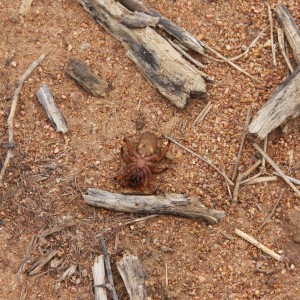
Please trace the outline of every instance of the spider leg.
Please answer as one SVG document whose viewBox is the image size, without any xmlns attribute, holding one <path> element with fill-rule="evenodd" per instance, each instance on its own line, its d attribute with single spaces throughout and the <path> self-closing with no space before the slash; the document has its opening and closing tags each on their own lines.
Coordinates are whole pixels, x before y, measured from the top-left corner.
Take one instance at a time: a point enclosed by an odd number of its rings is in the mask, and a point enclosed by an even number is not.
<svg viewBox="0 0 300 300">
<path fill-rule="evenodd" d="M 132 146 L 128 139 L 126 138 L 123 139 L 123 140 L 125 143 L 128 149 L 128 151 L 129 155 L 133 157 L 138 158 L 139 156 L 137 152 Z"/>
<path fill-rule="evenodd" d="M 126 155 L 125 154 L 124 149 L 125 148 L 121 147 L 121 156 L 123 160 L 124 160 L 126 164 L 130 164 L 132 161 L 131 157 Z"/>
<path fill-rule="evenodd" d="M 151 168 L 149 165 L 150 171 L 151 169 L 152 174 L 160 174 L 168 170 L 170 168 L 166 167 L 162 169 L 155 169 L 155 168 L 151 166 Z"/>
</svg>

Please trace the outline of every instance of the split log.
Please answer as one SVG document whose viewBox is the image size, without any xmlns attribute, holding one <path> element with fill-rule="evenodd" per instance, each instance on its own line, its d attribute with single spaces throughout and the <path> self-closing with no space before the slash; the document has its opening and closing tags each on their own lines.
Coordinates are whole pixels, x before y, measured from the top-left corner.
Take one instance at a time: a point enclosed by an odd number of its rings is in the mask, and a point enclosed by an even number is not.
<svg viewBox="0 0 300 300">
<path fill-rule="evenodd" d="M 294 70 L 294 71 L 275 91 L 268 100 L 259 111 L 257 117 L 253 120 L 249 126 L 249 132 L 253 134 L 257 134 L 259 138 L 263 140 L 271 131 L 284 124 L 287 120 L 297 118 L 300 114 L 300 109 L 299 111 L 300 103 L 300 65 Z"/>
<path fill-rule="evenodd" d="M 131 300 L 150 300 L 151 298 L 149 295 L 148 287 L 146 285 L 147 276 L 144 270 L 143 266 L 137 256 L 129 255 L 125 255 L 117 264 L 117 268 L 123 280 L 128 293 Z"/>
<path fill-rule="evenodd" d="M 85 90 L 90 93 L 94 96 L 104 96 L 105 92 L 106 91 L 108 87 L 108 83 L 92 72 L 88 66 L 83 62 L 78 59 L 74 58 L 73 58 L 69 60 L 69 61 L 66 68 L 65 69 L 65 73 L 70 77 L 75 80 L 76 83 Z"/>
<path fill-rule="evenodd" d="M 191 218 L 202 219 L 211 224 L 218 223 L 221 219 L 225 217 L 225 212 L 219 210 L 209 209 L 204 206 L 199 204 L 196 197 L 189 197 L 179 194 L 153 195 L 127 195 L 119 194 L 97 189 L 89 188 L 86 195 L 83 195 L 84 201 L 88 204 L 110 210 L 133 213 L 150 214 L 169 214 Z"/>
<path fill-rule="evenodd" d="M 44 84 L 43 86 L 38 89 L 36 93 L 39 101 L 42 105 L 46 111 L 48 117 L 51 123 L 56 130 L 56 131 L 66 133 L 68 130 L 67 123 L 64 117 L 60 111 L 57 107 L 55 101 L 47 84 Z"/>
<path fill-rule="evenodd" d="M 164 96 L 171 101 L 171 103 L 180 108 L 185 107 L 191 97 L 198 97 L 207 95 L 205 81 L 198 70 L 181 56 L 170 44 L 170 43 L 150 27 L 131 29 L 121 24 L 122 16 L 130 14 L 130 11 L 119 3 L 113 0 L 78 0 L 82 5 L 106 31 L 119 40 L 127 51 L 127 56 L 135 62 L 137 66 L 148 81 Z"/>
<path fill-rule="evenodd" d="M 300 69 L 300 33 L 294 20 L 287 8 L 282 4 L 278 4 L 275 11 L 291 47 L 292 48 L 295 60 L 298 64 L 297 68 L 293 72 L 275 91 L 259 111 L 257 117 L 253 120 L 249 126 L 249 132 L 253 134 L 257 134 L 260 139 L 264 139 L 271 131 L 284 124 L 288 121 L 297 118 L 300 114 Z"/>
<path fill-rule="evenodd" d="M 95 289 L 95 300 L 107 300 L 107 295 L 106 288 L 104 287 L 100 287 L 105 285 L 105 273 L 104 256 L 102 255 L 95 257 L 95 261 L 93 266 L 92 269 L 93 276 Z"/>
<path fill-rule="evenodd" d="M 295 21 L 285 5 L 279 3 L 276 7 L 275 11 L 278 19 L 284 31 L 286 37 L 292 50 L 293 54 L 294 57 L 297 64 L 300 64 L 300 32 L 296 25 Z"/>
</svg>

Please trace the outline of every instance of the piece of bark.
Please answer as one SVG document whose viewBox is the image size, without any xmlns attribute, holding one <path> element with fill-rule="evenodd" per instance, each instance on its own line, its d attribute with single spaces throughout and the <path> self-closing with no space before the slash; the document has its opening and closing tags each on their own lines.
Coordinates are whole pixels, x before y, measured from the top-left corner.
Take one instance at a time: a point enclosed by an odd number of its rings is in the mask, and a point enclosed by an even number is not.
<svg viewBox="0 0 300 300">
<path fill-rule="evenodd" d="M 27 272 L 29 275 L 33 275 L 39 273 L 46 264 L 57 254 L 57 250 L 54 250 L 47 253 L 40 258 L 34 263 L 33 264 L 27 271 Z"/>
<path fill-rule="evenodd" d="M 108 88 L 108 83 L 95 74 L 91 71 L 88 65 L 82 61 L 78 59 L 74 58 L 71 58 L 68 63 L 66 68 L 65 69 L 65 73 L 70 77 L 75 80 L 76 83 L 85 90 L 90 93 L 94 96 L 104 96 L 106 91 Z"/>
<path fill-rule="evenodd" d="M 39 88 L 36 93 L 39 101 L 42 105 L 46 111 L 48 117 L 55 130 L 59 132 L 66 133 L 68 130 L 67 123 L 64 117 L 60 111 L 57 107 L 55 101 L 47 84 L 43 84 L 42 87 Z"/>
<path fill-rule="evenodd" d="M 205 53 L 200 41 L 196 39 L 196 38 L 183 28 L 177 25 L 173 22 L 161 15 L 154 9 L 151 8 L 145 4 L 141 1 L 137 0 L 116 0 L 119 2 L 132 12 L 136 11 L 145 13 L 150 15 L 154 17 L 158 17 L 159 21 L 158 25 L 188 48 L 193 50 L 201 54 Z"/>
<path fill-rule="evenodd" d="M 95 261 L 93 266 L 92 269 L 94 284 L 95 296 L 95 300 L 107 300 L 107 295 L 106 288 L 100 286 L 105 286 L 105 275 L 104 256 L 102 255 L 95 257 Z"/>
<path fill-rule="evenodd" d="M 211 224 L 218 223 L 221 219 L 225 217 L 225 212 L 219 210 L 209 209 L 204 206 L 199 204 L 196 197 L 189 197 L 179 194 L 153 195 L 127 195 L 119 194 L 97 189 L 89 188 L 86 195 L 83 196 L 86 203 L 95 206 L 111 210 L 133 213 L 152 214 L 169 214 L 191 218 L 202 219 Z"/>
<path fill-rule="evenodd" d="M 293 55 L 297 64 L 300 64 L 300 32 L 291 14 L 285 5 L 281 4 L 277 4 L 275 11 L 278 19 L 284 31 L 286 37 L 293 52 Z"/>
<path fill-rule="evenodd" d="M 121 260 L 117 262 L 117 268 L 124 282 L 127 291 L 131 300 L 150 300 L 149 291 L 148 287 L 146 285 L 147 276 L 143 267 L 143 266 L 137 256 L 131 255 L 125 255 Z"/>
<path fill-rule="evenodd" d="M 120 23 L 123 25 L 124 25 L 129 28 L 143 28 L 147 26 L 150 26 L 155 27 L 158 23 L 159 21 L 159 17 L 154 17 L 149 15 L 142 12 L 135 11 L 133 14 L 127 14 L 122 16 Z"/>
<path fill-rule="evenodd" d="M 268 100 L 259 111 L 257 117 L 250 123 L 249 128 L 249 132 L 253 134 L 257 134 L 260 139 L 264 139 L 270 132 L 283 124 L 290 119 L 294 119 L 300 115 L 300 63 L 292 74 L 278 87 Z"/>
<path fill-rule="evenodd" d="M 104 0 L 100 1 L 94 0 L 78 0 L 83 6 L 94 18 L 108 32 L 121 42 L 127 51 L 127 56 L 134 61 L 141 72 L 150 83 L 153 86 L 158 89 L 161 94 L 171 101 L 171 103 L 180 108 L 184 108 L 191 97 L 207 96 L 205 81 L 198 70 L 181 56 L 166 40 L 150 27 L 130 29 L 120 23 L 121 16 L 130 12 L 119 3 L 113 0 Z"/>
<path fill-rule="evenodd" d="M 59 281 L 68 281 L 74 274 L 77 268 L 77 265 L 72 264 L 62 275 L 58 280 Z"/>
</svg>

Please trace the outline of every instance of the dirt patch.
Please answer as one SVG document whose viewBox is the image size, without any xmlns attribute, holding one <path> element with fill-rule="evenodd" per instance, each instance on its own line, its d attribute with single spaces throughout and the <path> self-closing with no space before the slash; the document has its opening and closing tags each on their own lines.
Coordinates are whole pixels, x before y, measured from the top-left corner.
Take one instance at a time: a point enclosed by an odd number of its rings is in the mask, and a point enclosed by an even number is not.
<svg viewBox="0 0 300 300">
<path fill-rule="evenodd" d="M 275 251 L 283 250 L 289 257 L 289 242 L 298 247 L 293 238 L 296 233 L 289 230 L 283 212 L 299 212 L 299 201 L 287 185 L 281 180 L 272 183 L 244 186 L 240 191 L 238 204 L 232 207 L 223 178 L 206 164 L 172 144 L 166 163 L 171 169 L 155 177 L 154 186 L 165 193 L 175 192 L 198 197 L 207 207 L 225 210 L 227 215 L 219 225 L 208 226 L 203 222 L 168 216 L 159 217 L 124 227 L 120 225 L 139 216 L 98 209 L 85 205 L 81 195 L 90 187 L 122 192 L 122 187 L 113 178 L 125 167 L 119 154 L 124 136 L 136 142 L 145 130 L 160 134 L 166 131 L 190 149 L 208 158 L 232 177 L 248 106 L 256 113 L 286 76 L 287 66 L 277 50 L 277 67 L 273 67 L 271 49 L 268 45 L 269 33 L 265 34 L 238 64 L 259 79 L 261 83 L 254 82 L 226 64 L 192 55 L 207 64 L 206 72 L 216 81 L 207 87 L 213 107 L 204 120 L 194 128 L 192 124 L 209 99 L 192 100 L 186 109 L 181 110 L 173 106 L 149 85 L 126 54 L 120 43 L 104 31 L 82 8 L 76 1 L 66 0 L 51 1 L 35 0 L 26 19 L 18 15 L 19 1 L 0 0 L 0 23 L 2 30 L 0 45 L 0 130 L 1 144 L 7 141 L 6 122 L 16 81 L 36 58 L 45 52 L 47 57 L 26 82 L 22 90 L 15 120 L 15 155 L 6 173 L 1 191 L 1 203 L 0 258 L 2 295 L 3 299 L 47 299 L 93 299 L 91 266 L 95 256 L 101 252 L 99 235 L 104 235 L 112 258 L 117 291 L 121 299 L 128 299 L 124 286 L 115 269 L 115 262 L 126 251 L 140 257 L 149 276 L 149 283 L 155 299 L 299 299 L 299 256 L 284 263 L 277 262 L 234 235 L 234 227 L 241 228 Z M 241 53 L 268 23 L 267 3 L 259 1 L 164 1 L 150 0 L 148 4 L 226 56 L 230 58 Z M 268 153 L 286 174 L 299 179 L 300 137 L 296 126 L 288 134 L 274 133 L 269 137 Z M 97 98 L 86 93 L 64 74 L 64 68 L 71 57 L 79 58 L 89 64 L 90 68 L 109 83 L 110 87 L 106 96 Z M 67 120 L 70 132 L 64 136 L 54 131 L 34 93 L 44 83 L 48 84 L 60 109 Z M 58 266 L 47 265 L 41 274 L 29 277 L 25 271 L 41 254 L 58 249 L 57 259 L 62 261 Z M 77 222 L 74 226 L 31 244 L 33 236 L 53 226 L 69 220 Z M 241 161 L 244 170 L 252 165 L 258 158 L 251 139 L 247 137 Z M 272 209 L 282 191 L 283 195 L 274 215 L 262 230 L 255 232 Z M 62 282 L 57 281 L 71 264 L 78 266 L 70 281 Z M 299 4 L 291 0 L 285 2 L 295 19 L 300 24 Z M 0 155 L 2 162 L 7 149 L 0 147 Z M 168 285 L 164 277 L 168 268 Z M 272 170 L 267 164 L 267 171 L 272 174 Z M 255 272 L 259 269 L 272 272 Z M 272 7 L 277 1 L 270 1 Z"/>
</svg>

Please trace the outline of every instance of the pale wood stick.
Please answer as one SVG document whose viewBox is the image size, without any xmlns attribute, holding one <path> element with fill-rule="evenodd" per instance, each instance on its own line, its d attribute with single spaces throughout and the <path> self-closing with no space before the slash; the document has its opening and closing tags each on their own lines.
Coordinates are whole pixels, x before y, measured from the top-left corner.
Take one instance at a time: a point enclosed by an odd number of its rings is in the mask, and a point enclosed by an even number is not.
<svg viewBox="0 0 300 300">
<path fill-rule="evenodd" d="M 222 59 L 222 60 L 226 62 L 230 65 L 234 67 L 236 69 L 244 74 L 257 82 L 262 82 L 256 78 L 231 61 L 231 60 L 225 57 L 221 54 L 207 45 L 202 42 L 201 42 L 204 47 L 213 53 L 218 57 Z"/>
<path fill-rule="evenodd" d="M 112 297 L 113 300 L 118 300 L 118 298 L 114 284 L 111 268 L 110 260 L 107 249 L 106 245 L 105 240 L 102 236 L 101 238 L 101 239 L 102 253 L 103 251 L 105 265 L 107 277 L 110 284 Z"/>
<path fill-rule="evenodd" d="M 273 60 L 273 63 L 275 67 L 277 66 L 275 54 L 274 40 L 273 27 L 273 21 L 271 9 L 269 3 L 268 6 L 268 17 L 270 25 L 270 32 L 271 44 Z"/>
<path fill-rule="evenodd" d="M 262 159 L 261 171 L 264 175 L 266 172 L 265 163 L 265 159 L 263 156 Z M 268 135 L 267 135 L 264 140 L 263 150 L 266 154 L 267 152 L 267 147 L 268 139 Z"/>
<path fill-rule="evenodd" d="M 209 101 L 202 111 L 200 113 L 193 123 L 192 126 L 193 127 L 195 127 L 199 122 L 203 122 L 202 121 L 209 112 L 211 110 L 212 106 L 212 105 L 211 101 Z"/>
<path fill-rule="evenodd" d="M 13 156 L 13 152 L 14 138 L 13 123 L 16 110 L 19 98 L 19 95 L 23 85 L 26 80 L 29 76 L 41 62 L 45 57 L 45 54 L 43 54 L 35 61 L 34 61 L 31 65 L 21 77 L 17 80 L 16 84 L 16 88 L 12 100 L 10 113 L 7 121 L 8 131 L 8 143 L 10 146 L 8 149 L 6 157 L 1 170 L 0 173 L 0 183 L 2 180 L 5 172 L 9 164 L 10 160 Z"/>
<path fill-rule="evenodd" d="M 232 178 L 232 182 L 235 179 L 239 164 L 241 156 L 242 153 L 245 140 L 248 130 L 249 123 L 250 123 L 252 111 L 250 106 L 249 108 L 248 106 L 247 111 L 246 118 L 244 127 L 243 131 L 242 138 L 238 154 L 237 159 L 235 166 L 234 171 Z"/>
<path fill-rule="evenodd" d="M 210 162 L 210 161 L 191 150 L 186 147 L 178 142 L 172 138 L 168 136 L 165 136 L 166 138 L 170 140 L 177 145 L 189 153 L 197 157 L 208 164 L 210 166 L 214 169 L 226 179 L 230 185 L 234 185 L 232 181 L 230 180 L 226 174 Z"/>
<path fill-rule="evenodd" d="M 242 174 L 243 178 L 247 177 L 248 176 L 261 164 L 262 160 L 259 160 L 249 168 Z"/>
<path fill-rule="evenodd" d="M 260 147 L 255 143 L 253 145 L 256 150 L 264 157 L 265 157 L 266 160 L 275 170 L 282 178 L 292 189 L 296 193 L 299 198 L 300 196 L 300 192 L 288 178 L 277 165 Z"/>
<path fill-rule="evenodd" d="M 232 58 L 229 59 L 232 61 L 234 61 L 239 59 L 246 55 L 252 47 L 254 47 L 257 42 L 259 39 L 269 27 L 269 25 L 263 29 L 251 43 L 243 53 Z"/>
<path fill-rule="evenodd" d="M 257 231 L 257 232 L 261 230 L 261 228 L 265 226 L 265 225 L 268 221 L 273 215 L 274 214 L 277 207 L 282 197 L 283 193 L 283 191 L 282 191 L 274 206 L 272 210 L 265 220 L 264 221 L 259 227 L 256 231 Z"/>
<path fill-rule="evenodd" d="M 243 184 L 246 185 L 250 185 L 254 184 L 267 182 L 272 181 L 276 181 L 277 179 L 277 177 L 275 176 L 263 176 L 261 177 L 255 178 L 251 180 L 246 182 L 246 183 Z"/>
<path fill-rule="evenodd" d="M 286 63 L 291 73 L 293 73 L 294 70 L 288 57 L 285 50 L 284 33 L 283 29 L 279 27 L 278 30 L 278 38 L 279 48 L 283 57 L 284 57 Z"/>
<path fill-rule="evenodd" d="M 169 43 L 185 57 L 187 58 L 197 66 L 200 68 L 205 68 L 207 67 L 195 59 L 184 50 L 178 45 L 170 39 L 168 39 Z"/>
<path fill-rule="evenodd" d="M 296 184 L 299 185 L 300 185 L 300 180 L 294 178 L 286 175 L 286 176 L 291 182 Z M 279 173 L 275 172 L 274 173 L 275 175 L 281 177 L 281 175 Z"/>
<path fill-rule="evenodd" d="M 263 174 L 260 172 L 256 174 L 251 177 L 241 181 L 241 185 L 243 185 L 250 181 L 251 181 L 257 178 Z"/>
<path fill-rule="evenodd" d="M 235 232 L 236 234 L 244 239 L 261 250 L 265 253 L 269 255 L 279 261 L 281 261 L 283 260 L 283 256 L 280 255 L 275 252 L 264 245 L 262 244 L 253 237 L 240 230 L 236 228 L 235 227 Z"/>
<path fill-rule="evenodd" d="M 107 293 L 105 288 L 100 286 L 103 285 L 105 285 L 105 269 L 104 256 L 102 255 L 98 256 L 95 259 L 94 265 L 92 266 L 92 270 L 94 282 L 94 286 L 97 286 L 100 285 L 99 287 L 95 287 L 94 288 L 95 290 L 95 300 L 107 300 Z"/>
</svg>

